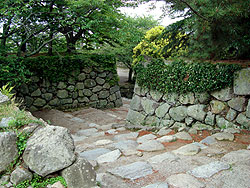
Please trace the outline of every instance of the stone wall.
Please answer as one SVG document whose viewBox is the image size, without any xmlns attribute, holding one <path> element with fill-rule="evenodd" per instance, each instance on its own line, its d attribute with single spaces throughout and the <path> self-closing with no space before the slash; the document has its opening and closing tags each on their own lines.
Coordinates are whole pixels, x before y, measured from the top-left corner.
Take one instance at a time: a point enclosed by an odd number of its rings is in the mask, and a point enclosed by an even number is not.
<svg viewBox="0 0 250 188">
<path fill-rule="evenodd" d="M 221 90 L 212 92 L 179 94 L 177 93 L 171 93 L 165 94 L 154 91 L 149 91 L 148 89 L 140 88 L 136 83 L 134 91 L 134 95 L 130 105 L 130 109 L 127 116 L 128 123 L 135 125 L 140 125 L 163 126 L 168 127 L 173 126 L 177 128 L 183 128 L 192 127 L 200 130 L 205 129 L 212 129 L 216 127 L 223 128 L 232 127 L 245 128 L 250 129 L 250 68 L 247 68 L 235 73 L 234 78 L 234 86 L 230 88 L 226 88 Z"/>
<path fill-rule="evenodd" d="M 45 79 L 34 76 L 31 79 L 31 83 L 25 84 L 18 88 L 16 92 L 18 97 L 22 98 L 26 107 L 31 111 L 35 111 L 41 109 L 48 108 L 46 109 L 54 108 L 65 109 L 69 108 L 84 107 L 89 106 L 95 108 L 109 108 L 118 107 L 122 105 L 122 101 L 121 97 L 120 90 L 118 83 L 111 85 L 109 80 L 116 76 L 112 72 L 99 70 L 97 71 L 96 71 L 89 68 L 73 72 L 71 76 L 67 81 L 61 82 L 51 82 Z"/>
<path fill-rule="evenodd" d="M 121 82 L 120 87 L 121 96 L 127 98 L 132 99 L 134 92 L 134 84 L 132 83 L 122 83 Z"/>
</svg>

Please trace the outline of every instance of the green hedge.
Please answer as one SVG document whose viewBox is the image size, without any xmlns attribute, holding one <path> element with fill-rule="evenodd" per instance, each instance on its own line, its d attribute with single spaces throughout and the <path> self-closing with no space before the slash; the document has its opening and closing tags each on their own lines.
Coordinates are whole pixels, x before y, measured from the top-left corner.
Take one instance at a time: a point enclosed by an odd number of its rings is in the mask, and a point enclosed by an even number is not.
<svg viewBox="0 0 250 188">
<path fill-rule="evenodd" d="M 116 64 L 115 57 L 111 55 L 89 54 L 79 54 L 81 55 L 65 56 L 41 56 L 29 58 L 5 57 L 0 57 L 0 84 L 5 84 L 9 82 L 13 85 L 19 85 L 25 82 L 28 82 L 30 77 L 34 75 L 47 79 L 53 82 L 64 81 L 68 79 L 71 75 L 73 71 L 77 72 L 84 68 L 92 68 L 95 70 L 107 70 L 116 74 Z M 114 76 L 113 81 L 117 81 L 117 77 Z"/>
<path fill-rule="evenodd" d="M 189 63 L 179 60 L 174 61 L 171 63 L 165 63 L 160 59 L 153 59 L 146 67 L 141 63 L 136 65 L 135 68 L 137 81 L 139 86 L 152 90 L 156 90 L 165 93 L 175 92 L 179 93 L 194 92 L 200 92 L 211 91 L 224 88 L 233 84 L 233 75 L 235 71 L 241 69 L 241 67 L 237 65 L 223 64 L 212 64 L 207 62 L 199 63 L 195 62 Z"/>
</svg>

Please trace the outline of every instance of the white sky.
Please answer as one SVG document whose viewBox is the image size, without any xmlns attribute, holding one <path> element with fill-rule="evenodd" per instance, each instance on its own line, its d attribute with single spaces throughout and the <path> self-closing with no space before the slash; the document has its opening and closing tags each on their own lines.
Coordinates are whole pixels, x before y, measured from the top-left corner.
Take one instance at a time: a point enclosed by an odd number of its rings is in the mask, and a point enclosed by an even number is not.
<svg viewBox="0 0 250 188">
<path fill-rule="evenodd" d="M 165 3 L 165 2 L 160 1 L 162 2 L 157 1 L 159 2 L 154 2 L 155 7 L 154 9 L 150 9 L 152 2 L 150 3 L 151 2 L 143 4 L 142 4 L 135 8 L 125 7 L 126 8 L 121 8 L 121 12 L 126 14 L 127 15 L 132 17 L 139 16 L 147 16 L 151 15 L 152 16 L 157 20 L 159 20 L 161 25 L 166 26 L 179 20 L 181 19 L 172 19 L 168 16 L 163 17 L 165 18 L 160 19 L 161 15 L 162 17 L 163 12 L 161 8 Z"/>
</svg>

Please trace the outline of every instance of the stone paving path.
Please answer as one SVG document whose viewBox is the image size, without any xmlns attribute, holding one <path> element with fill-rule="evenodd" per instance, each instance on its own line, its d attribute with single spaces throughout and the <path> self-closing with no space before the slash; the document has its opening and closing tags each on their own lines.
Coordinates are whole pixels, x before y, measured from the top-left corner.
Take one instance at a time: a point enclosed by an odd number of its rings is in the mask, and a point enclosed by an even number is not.
<svg viewBox="0 0 250 188">
<path fill-rule="evenodd" d="M 229 130 L 212 134 L 212 132 L 197 132 L 197 134 L 192 134 L 194 130 L 187 132 L 184 131 L 176 133 L 170 129 L 163 128 L 158 132 L 140 131 L 133 131 L 125 129 L 125 120 L 129 106 L 129 101 L 124 99 L 124 105 L 119 108 L 107 110 L 87 109 L 82 109 L 72 112 L 62 112 L 55 110 L 38 112 L 33 115 L 50 121 L 52 124 L 66 127 L 71 131 L 76 147 L 76 152 L 81 156 L 86 158 L 95 167 L 97 174 L 97 180 L 102 188 L 108 188 L 208 188 L 250 188 L 250 152 L 249 144 L 250 140 L 248 132 L 239 134 L 234 130 Z"/>
</svg>

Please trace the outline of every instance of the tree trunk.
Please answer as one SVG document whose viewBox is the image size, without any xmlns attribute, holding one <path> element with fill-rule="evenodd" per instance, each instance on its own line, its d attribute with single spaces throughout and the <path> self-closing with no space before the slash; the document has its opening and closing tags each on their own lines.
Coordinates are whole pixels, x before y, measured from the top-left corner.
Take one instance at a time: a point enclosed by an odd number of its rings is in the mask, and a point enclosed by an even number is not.
<svg viewBox="0 0 250 188">
<path fill-rule="evenodd" d="M 133 82 L 132 77 L 133 72 L 132 68 L 129 69 L 128 82 L 131 83 Z"/>
<path fill-rule="evenodd" d="M 53 37 L 53 33 L 54 32 L 50 31 L 49 38 L 51 40 L 48 45 L 49 46 L 48 49 L 48 55 L 51 56 L 53 55 L 53 39 L 52 41 Z"/>
</svg>

